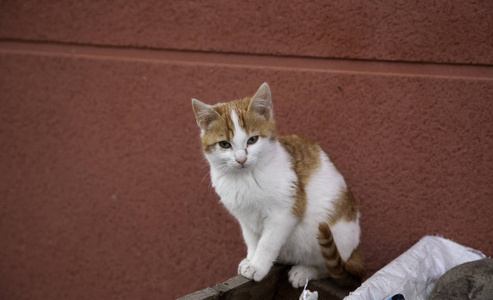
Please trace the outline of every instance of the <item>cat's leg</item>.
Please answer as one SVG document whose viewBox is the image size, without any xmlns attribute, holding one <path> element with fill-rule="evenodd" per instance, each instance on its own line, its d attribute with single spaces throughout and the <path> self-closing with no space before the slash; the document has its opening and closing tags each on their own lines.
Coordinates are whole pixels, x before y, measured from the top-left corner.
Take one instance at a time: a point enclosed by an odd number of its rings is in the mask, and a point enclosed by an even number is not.
<svg viewBox="0 0 493 300">
<path fill-rule="evenodd" d="M 247 247 L 247 257 L 241 261 L 238 267 L 238 274 L 241 274 L 240 270 L 242 269 L 244 265 L 250 262 L 254 255 L 258 244 L 259 239 L 259 235 L 255 233 L 247 226 L 242 222 L 240 220 L 240 224 L 242 231 L 243 237 Z"/>
<path fill-rule="evenodd" d="M 290 270 L 288 274 L 289 278 L 289 281 L 295 289 L 296 288 L 303 287 L 306 283 L 308 279 L 308 281 L 319 278 L 319 268 L 313 266 L 303 265 L 294 265 Z"/>
<path fill-rule="evenodd" d="M 240 220 L 240 224 L 242 231 L 243 237 L 247 247 L 247 259 L 251 260 L 253 257 L 257 248 L 260 236 L 254 232 L 247 226 L 242 222 Z"/>
<path fill-rule="evenodd" d="M 239 273 L 245 277 L 259 281 L 265 277 L 273 264 L 274 260 L 278 257 L 280 250 L 293 230 L 298 221 L 298 219 L 289 212 L 282 214 L 266 218 L 263 231 L 254 254 L 251 260 L 240 264 Z"/>
</svg>

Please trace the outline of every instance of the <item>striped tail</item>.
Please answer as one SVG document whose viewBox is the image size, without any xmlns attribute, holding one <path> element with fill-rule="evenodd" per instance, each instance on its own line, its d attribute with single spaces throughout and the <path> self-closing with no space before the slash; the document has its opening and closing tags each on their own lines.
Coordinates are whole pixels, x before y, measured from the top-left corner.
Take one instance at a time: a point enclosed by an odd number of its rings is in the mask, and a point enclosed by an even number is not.
<svg viewBox="0 0 493 300">
<path fill-rule="evenodd" d="M 360 285 L 363 277 L 365 276 L 366 270 L 364 263 L 364 259 L 359 247 L 355 249 L 347 261 L 342 260 L 336 245 L 333 239 L 333 236 L 329 226 L 327 223 L 320 223 L 319 228 L 318 241 L 322 251 L 322 255 L 324 256 L 326 262 L 326 266 L 332 278 L 342 285 L 351 287 Z"/>
</svg>

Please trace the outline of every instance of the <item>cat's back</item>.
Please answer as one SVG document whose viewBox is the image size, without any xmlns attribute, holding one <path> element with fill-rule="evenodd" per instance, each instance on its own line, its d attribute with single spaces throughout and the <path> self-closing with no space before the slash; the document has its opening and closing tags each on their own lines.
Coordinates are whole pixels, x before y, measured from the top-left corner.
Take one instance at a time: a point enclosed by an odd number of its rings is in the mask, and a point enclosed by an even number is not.
<svg viewBox="0 0 493 300">
<path fill-rule="evenodd" d="M 309 174 L 310 171 L 314 171 L 320 164 L 320 155 L 321 149 L 319 145 L 315 142 L 307 138 L 296 135 L 290 135 L 286 136 L 280 136 L 278 139 L 282 146 L 290 156 L 291 162 L 294 170 Z"/>
<path fill-rule="evenodd" d="M 289 154 L 293 171 L 295 172 L 302 185 L 308 184 L 309 179 L 312 178 L 323 169 L 323 173 L 327 173 L 328 169 L 330 169 L 330 173 L 339 173 L 334 166 L 326 154 L 316 142 L 308 138 L 296 135 L 291 135 L 287 136 L 282 136 L 278 138 L 279 142 L 288 154 Z"/>
<path fill-rule="evenodd" d="M 297 177 L 297 183 L 298 193 L 295 208 L 295 214 L 302 216 L 306 214 L 311 215 L 312 211 L 323 210 L 331 210 L 334 202 L 340 193 L 346 190 L 346 184 L 343 177 L 331 161 L 328 156 L 316 142 L 310 139 L 296 135 L 278 137 L 279 142 L 289 155 L 291 160 L 292 169 Z M 301 207 L 297 210 L 296 207 Z"/>
<path fill-rule="evenodd" d="M 295 135 L 278 137 L 279 142 L 290 156 L 292 167 L 297 177 L 296 187 L 297 191 L 292 212 L 302 220 L 293 232 L 282 251 L 280 256 L 282 260 L 290 263 L 323 264 L 323 259 L 320 255 L 320 247 L 317 241 L 318 230 L 319 224 L 329 222 L 333 220 L 339 220 L 341 213 L 338 208 L 340 203 L 347 202 L 344 198 L 347 188 L 345 181 L 343 177 L 320 146 L 313 140 Z M 357 245 L 358 236 L 347 243 L 340 236 L 341 229 L 335 228 L 334 237 L 340 243 L 343 257 L 347 259 L 354 247 L 355 242 Z M 346 230 L 342 230 L 343 235 L 348 232 Z"/>
</svg>

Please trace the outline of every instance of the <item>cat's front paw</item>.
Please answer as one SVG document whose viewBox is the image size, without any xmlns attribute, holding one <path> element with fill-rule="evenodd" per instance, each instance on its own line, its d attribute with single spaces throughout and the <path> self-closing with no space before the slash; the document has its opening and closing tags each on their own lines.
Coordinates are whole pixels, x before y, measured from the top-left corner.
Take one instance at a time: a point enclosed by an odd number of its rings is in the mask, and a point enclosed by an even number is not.
<svg viewBox="0 0 493 300">
<path fill-rule="evenodd" d="M 238 272 L 241 275 L 249 279 L 252 279 L 257 282 L 261 280 L 266 276 L 269 271 L 270 268 L 262 267 L 258 265 L 253 264 L 251 261 L 245 258 L 239 265 Z"/>
<path fill-rule="evenodd" d="M 242 275 L 241 271 L 244 267 L 246 263 L 247 264 L 251 261 L 247 258 L 246 258 L 242 260 L 238 266 L 238 274 L 241 275 Z"/>
</svg>

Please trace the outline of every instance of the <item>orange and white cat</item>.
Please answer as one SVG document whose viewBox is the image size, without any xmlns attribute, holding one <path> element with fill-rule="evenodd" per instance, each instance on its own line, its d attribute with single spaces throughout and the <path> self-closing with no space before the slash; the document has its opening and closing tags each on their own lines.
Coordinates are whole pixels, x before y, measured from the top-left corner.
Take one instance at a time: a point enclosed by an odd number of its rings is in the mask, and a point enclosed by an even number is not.
<svg viewBox="0 0 493 300">
<path fill-rule="evenodd" d="M 239 264 L 238 273 L 245 277 L 259 281 L 265 277 L 275 261 L 294 265 L 289 272 L 289 279 L 294 288 L 301 287 L 309 280 L 330 276 L 343 284 L 359 283 L 365 272 L 363 258 L 359 249 L 360 227 L 358 206 L 347 187 L 344 179 L 321 148 L 314 142 L 298 136 L 277 136 L 276 132 L 270 87 L 264 82 L 253 97 L 210 106 L 192 98 L 192 105 L 201 133 L 202 148 L 209 163 L 212 184 L 224 205 L 239 222 L 247 248 L 247 257 Z"/>
</svg>

